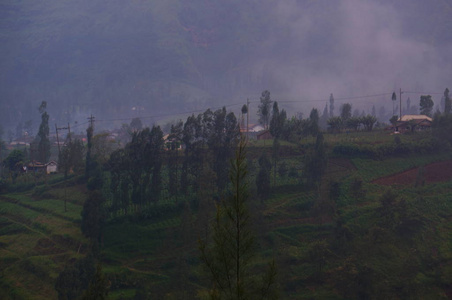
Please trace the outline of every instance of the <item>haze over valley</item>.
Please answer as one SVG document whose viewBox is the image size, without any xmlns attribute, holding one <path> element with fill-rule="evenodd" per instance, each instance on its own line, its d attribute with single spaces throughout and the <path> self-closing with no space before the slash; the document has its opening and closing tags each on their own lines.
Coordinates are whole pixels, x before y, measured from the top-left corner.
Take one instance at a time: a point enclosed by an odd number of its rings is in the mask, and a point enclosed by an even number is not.
<svg viewBox="0 0 452 300">
<path fill-rule="evenodd" d="M 0 121 L 3 128 L 15 128 L 19 122 L 31 120 L 38 125 L 39 119 L 36 109 L 42 101 L 47 101 L 52 124 L 81 123 L 92 113 L 99 120 L 125 119 L 140 116 L 146 124 L 186 117 L 175 114 L 225 106 L 237 113 L 247 98 L 257 103 L 262 90 L 269 90 L 277 101 L 293 115 L 300 111 L 306 116 L 313 106 L 322 111 L 332 92 L 339 103 L 345 101 L 352 103 L 354 108 L 369 113 L 373 104 L 379 110 L 383 104 L 388 112 L 392 110 L 391 93 L 404 90 L 403 100 L 410 96 L 412 105 L 418 106 L 419 96 L 424 93 L 432 93 L 435 104 L 439 105 L 444 88 L 451 86 L 452 64 L 451 4 L 446 1 L 391 1 L 387 0 L 369 1 L 226 1 L 216 2 L 204 0 L 184 1 L 121 1 L 89 0 L 54 2 L 18 1 L 6 0 L 0 4 Z M 102 128 L 119 127 L 121 121 L 98 123 Z M 250 109 L 254 117 L 257 106 L 252 103 Z"/>
<path fill-rule="evenodd" d="M 7 300 L 39 300 L 250 299 L 452 299 L 452 94 L 452 0 L 46 0 L 0 0 L 0 298 Z"/>
</svg>

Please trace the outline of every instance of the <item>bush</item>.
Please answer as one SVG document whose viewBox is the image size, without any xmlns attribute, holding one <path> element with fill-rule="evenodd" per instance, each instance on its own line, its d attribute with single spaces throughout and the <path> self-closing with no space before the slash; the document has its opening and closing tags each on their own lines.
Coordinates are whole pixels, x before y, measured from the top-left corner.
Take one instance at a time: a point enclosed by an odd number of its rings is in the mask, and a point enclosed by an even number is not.
<svg viewBox="0 0 452 300">
<path fill-rule="evenodd" d="M 298 172 L 296 168 L 295 167 L 291 167 L 289 171 L 288 176 L 292 178 L 297 178 L 298 176 Z"/>
<path fill-rule="evenodd" d="M 40 197 L 46 195 L 44 194 L 50 190 L 50 189 L 48 185 L 42 185 L 35 187 L 35 188 L 32 195 Z"/>
<path fill-rule="evenodd" d="M 416 142 L 408 143 L 403 143 L 398 135 L 397 135 L 392 143 L 376 145 L 367 145 L 347 144 L 343 143 L 335 145 L 332 152 L 337 155 L 352 157 L 363 157 L 375 159 L 382 159 L 393 156 L 405 156 L 413 153 L 420 154 L 427 154 L 436 153 L 439 151 L 448 149 L 446 143 L 434 138 L 428 138 L 420 140 Z"/>
<path fill-rule="evenodd" d="M 96 176 L 94 177 L 90 177 L 88 180 L 87 184 L 87 188 L 91 191 L 95 190 L 99 190 L 101 189 L 103 184 L 102 179 L 100 176 Z"/>
<path fill-rule="evenodd" d="M 4 178 L 0 178 L 0 194 L 3 193 L 4 193 L 8 192 L 10 187 L 6 180 Z"/>
<path fill-rule="evenodd" d="M 334 146 L 333 151 L 333 153 L 339 155 L 352 156 L 356 156 L 360 154 L 360 150 L 358 146 L 359 145 L 351 144 L 342 144 L 342 143 Z"/>
</svg>

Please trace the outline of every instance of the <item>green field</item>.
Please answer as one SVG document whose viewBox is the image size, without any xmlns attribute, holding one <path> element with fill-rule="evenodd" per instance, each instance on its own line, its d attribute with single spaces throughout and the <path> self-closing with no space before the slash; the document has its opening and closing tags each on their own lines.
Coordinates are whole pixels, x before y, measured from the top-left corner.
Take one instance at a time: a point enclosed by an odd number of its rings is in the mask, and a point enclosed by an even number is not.
<svg viewBox="0 0 452 300">
<path fill-rule="evenodd" d="M 442 182 L 421 187 L 405 186 L 392 191 L 396 196 L 394 201 L 383 204 L 382 195 L 391 188 L 371 183 L 374 179 L 438 161 L 451 159 L 449 152 L 429 155 L 412 155 L 376 160 L 367 158 L 331 157 L 319 190 L 307 186 L 300 177 L 303 173 L 303 153 L 315 141 L 308 139 L 304 145 L 284 145 L 292 149 L 277 162 L 295 168 L 299 173 L 291 177 L 287 174 L 271 178 L 272 186 L 271 192 L 263 202 L 253 197 L 250 203 L 254 230 L 258 247 L 254 264 L 256 269 L 269 259 L 274 259 L 278 267 L 278 279 L 281 299 L 351 299 L 365 297 L 387 299 L 393 298 L 446 299 L 447 287 L 452 284 L 452 182 Z M 164 193 L 161 202 L 146 209 L 157 212 L 141 219 L 123 215 L 107 220 L 103 229 L 101 255 L 103 270 L 110 283 L 109 299 L 133 299 L 137 295 L 147 295 L 152 299 L 194 299 L 196 294 L 209 283 L 201 266 L 198 239 L 213 229 L 203 226 L 206 221 L 200 214 L 196 202 L 181 205 L 196 196 L 173 198 Z M 68 184 L 56 183 L 40 189 L 39 196 L 34 189 L 25 192 L 0 195 L 0 251 L 2 275 L 0 282 L 0 293 L 6 299 L 58 299 L 54 287 L 56 279 L 65 266 L 86 255 L 88 243 L 80 231 L 82 205 L 87 197 L 86 189 L 74 179 Z M 326 143 L 332 143 L 339 138 L 368 143 L 394 141 L 386 134 L 378 133 L 370 137 L 360 134 L 338 135 L 326 135 Z M 258 167 L 255 160 L 250 168 L 250 190 L 253 194 L 256 189 L 254 182 Z M 269 148 L 253 144 L 251 150 L 253 158 Z M 214 218 L 213 204 L 209 220 Z M 353 185 L 357 182 L 361 182 L 358 188 Z M 336 183 L 335 193 L 330 192 Z M 408 136 L 411 141 L 418 137 Z"/>
<path fill-rule="evenodd" d="M 84 256 L 87 248 L 87 241 L 82 235 L 80 229 L 80 213 L 83 206 L 68 202 L 66 213 L 64 209 L 64 203 L 63 199 L 34 198 L 29 192 L 19 194 L 10 194 L 6 196 L 0 196 L 0 221 L 1 225 L 0 236 L 0 251 L 2 275 L 0 293 L 8 299 L 57 299 L 57 294 L 54 288 L 55 280 L 64 267 L 72 258 Z M 72 197 L 84 197 L 78 189 L 72 187 Z"/>
</svg>

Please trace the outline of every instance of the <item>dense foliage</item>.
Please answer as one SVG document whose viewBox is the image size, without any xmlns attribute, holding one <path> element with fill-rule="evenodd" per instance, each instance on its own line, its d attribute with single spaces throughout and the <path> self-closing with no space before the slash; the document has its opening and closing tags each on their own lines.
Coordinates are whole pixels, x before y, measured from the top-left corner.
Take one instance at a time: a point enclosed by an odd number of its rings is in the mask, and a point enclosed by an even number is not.
<svg viewBox="0 0 452 300">
<path fill-rule="evenodd" d="M 110 159 L 105 165 L 109 173 L 109 190 L 105 194 L 108 200 L 108 211 L 111 216 L 115 216 L 119 214 L 138 214 L 143 216 L 155 209 L 155 204 L 164 198 L 161 194 L 169 195 L 174 200 L 183 195 L 193 195 L 197 193 L 200 184 L 199 178 L 207 164 L 214 171 L 216 180 L 215 188 L 222 192 L 225 188 L 228 180 L 229 160 L 232 156 L 239 135 L 237 119 L 233 113 L 227 113 L 226 109 L 222 108 L 214 112 L 208 110 L 197 116 L 189 116 L 184 124 L 180 123 L 172 127 L 172 132 L 165 145 L 160 127 L 156 126 L 137 131 L 132 134 L 132 140 L 122 149 L 118 149 L 111 153 Z M 184 143 L 184 154 L 181 156 L 176 145 Z"/>
<path fill-rule="evenodd" d="M 105 139 L 92 133 L 90 177 L 68 177 L 67 184 L 49 180 L 47 185 L 38 186 L 33 193 L 10 194 L 1 197 L 0 240 L 6 258 L 2 263 L 6 271 L 0 289 L 7 295 L 29 295 L 13 282 L 37 282 L 29 288 L 35 293 L 68 299 L 93 296 L 105 297 L 108 289 L 112 298 L 154 297 L 161 299 L 189 299 L 206 296 L 216 297 L 225 292 L 219 285 L 230 281 L 232 294 L 245 295 L 251 291 L 263 298 L 276 295 L 263 282 L 277 281 L 281 298 L 441 298 L 446 294 L 451 283 L 450 219 L 452 208 L 449 200 L 451 191 L 450 178 L 433 183 L 430 162 L 450 160 L 451 125 L 450 114 L 435 115 L 432 130 L 391 136 L 384 131 L 336 133 L 319 132 L 316 122 L 318 115 L 314 110 L 308 119 L 284 119 L 281 136 L 270 142 L 249 140 L 248 155 L 239 154 L 231 166 L 229 161 L 237 147 L 238 132 L 236 117 L 223 109 L 189 116 L 186 121 L 174 124 L 166 141 L 159 126 L 134 131 L 125 147 L 101 151 Z M 406 184 L 389 187 L 380 182 L 390 175 L 417 168 L 415 176 L 403 176 Z M 237 243 L 238 227 L 243 235 L 243 256 L 231 250 Z M 203 239 L 201 256 L 211 277 L 202 272 L 197 241 Z M 36 291 L 35 286 L 50 283 L 54 292 Z M 26 240 L 34 248 L 25 254 L 21 241 L 35 236 L 34 240 Z M 270 273 L 265 273 L 267 261 L 275 260 Z M 274 105 L 275 121 L 282 112 Z M 242 264 L 237 278 L 237 257 Z M 67 211 L 63 209 L 62 200 L 67 198 Z M 11 158 L 23 155 L 17 151 L 10 154 Z M 227 258 L 224 254 L 228 251 L 235 254 Z M 26 260 L 13 252 L 18 250 Z M 265 274 L 264 279 L 252 274 Z M 5 242 L 10 236 L 19 238 Z M 89 189 L 79 186 L 86 183 Z"/>
</svg>

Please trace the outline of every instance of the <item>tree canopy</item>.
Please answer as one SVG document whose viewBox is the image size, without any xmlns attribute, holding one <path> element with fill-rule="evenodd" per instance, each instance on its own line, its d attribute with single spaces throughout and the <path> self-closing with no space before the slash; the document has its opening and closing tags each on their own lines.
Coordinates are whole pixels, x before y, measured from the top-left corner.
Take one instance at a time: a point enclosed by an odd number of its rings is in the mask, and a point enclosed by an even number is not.
<svg viewBox="0 0 452 300">
<path fill-rule="evenodd" d="M 451 112 L 452 105 L 449 93 L 449 89 L 447 87 L 444 92 L 445 109 L 444 111 L 447 115 L 448 114 Z"/>
<path fill-rule="evenodd" d="M 345 121 L 351 117 L 352 105 L 349 103 L 344 103 L 341 107 L 341 118 Z"/>
<path fill-rule="evenodd" d="M 270 117 L 270 110 L 272 101 L 270 95 L 270 91 L 266 90 L 262 92 L 260 99 L 260 103 L 258 107 L 258 111 L 257 114 L 259 118 L 259 123 L 263 125 L 265 129 L 268 129 L 269 125 Z"/>
<path fill-rule="evenodd" d="M 37 144 L 38 160 L 43 163 L 47 163 L 47 162 L 50 157 L 50 152 L 49 129 L 49 116 L 46 111 L 47 105 L 46 101 L 43 101 L 38 109 L 41 114 L 41 122 L 38 133 L 33 144 Z"/>
<path fill-rule="evenodd" d="M 431 95 L 422 95 L 420 98 L 420 114 L 425 115 L 431 117 L 434 104 Z"/>
<path fill-rule="evenodd" d="M 201 240 L 200 245 L 201 257 L 208 272 L 212 287 L 207 292 L 207 298 L 212 299 L 277 299 L 275 276 L 276 272 L 274 263 L 270 263 L 267 271 L 261 279 L 254 275 L 252 262 L 256 257 L 256 241 L 251 229 L 251 216 L 248 208 L 250 197 L 248 189 L 245 142 L 242 138 L 234 159 L 231 163 L 230 179 L 232 186 L 231 195 L 217 206 L 217 212 L 213 227 L 213 237 L 211 245 Z"/>
</svg>

